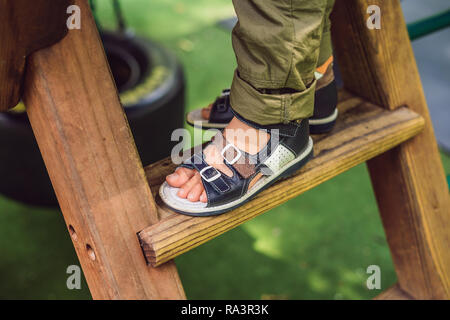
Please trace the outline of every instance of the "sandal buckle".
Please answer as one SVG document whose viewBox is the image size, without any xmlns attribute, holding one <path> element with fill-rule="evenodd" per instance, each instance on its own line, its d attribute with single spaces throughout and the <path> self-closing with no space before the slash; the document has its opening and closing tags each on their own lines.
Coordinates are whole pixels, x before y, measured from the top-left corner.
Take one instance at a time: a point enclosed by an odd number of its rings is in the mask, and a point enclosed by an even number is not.
<svg viewBox="0 0 450 320">
<path fill-rule="evenodd" d="M 234 164 L 239 160 L 242 155 L 241 151 L 236 147 L 233 144 L 229 143 L 222 149 L 221 154 L 223 158 L 229 165 L 233 165 Z M 235 158 L 234 158 L 230 161 L 225 157 L 225 153 L 229 148 L 233 148 L 236 152 L 237 154 Z"/>
<path fill-rule="evenodd" d="M 208 167 L 203 168 L 199 173 L 202 178 L 207 182 L 212 182 L 216 180 L 221 177 L 221 173 L 218 170 L 211 166 L 206 166 Z M 208 178 L 203 175 L 203 173 L 209 169 L 213 169 L 218 173 L 212 177 Z"/>
</svg>

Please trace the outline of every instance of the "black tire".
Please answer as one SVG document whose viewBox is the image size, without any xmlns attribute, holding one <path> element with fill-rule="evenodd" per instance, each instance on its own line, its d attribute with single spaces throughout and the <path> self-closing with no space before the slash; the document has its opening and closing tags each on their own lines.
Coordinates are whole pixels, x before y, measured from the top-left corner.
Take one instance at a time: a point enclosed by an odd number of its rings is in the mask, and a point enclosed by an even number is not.
<svg viewBox="0 0 450 320">
<path fill-rule="evenodd" d="M 116 84 L 142 161 L 144 166 L 170 155 L 171 150 L 175 143 L 170 141 L 172 130 L 183 126 L 184 120 L 185 90 L 185 82 L 182 67 L 173 54 L 166 49 L 148 40 L 125 34 L 120 34 L 109 32 L 102 32 L 102 39 Z M 8 112 L 0 115 L 0 193 L 8 197 L 27 204 L 39 206 L 57 206 L 57 201 L 44 164 L 25 112 Z"/>
<path fill-rule="evenodd" d="M 0 193 L 10 198 L 27 204 L 45 206 L 53 206 L 57 204 L 56 198 L 35 139 L 27 117 L 25 113 L 13 114 L 0 114 Z"/>
</svg>

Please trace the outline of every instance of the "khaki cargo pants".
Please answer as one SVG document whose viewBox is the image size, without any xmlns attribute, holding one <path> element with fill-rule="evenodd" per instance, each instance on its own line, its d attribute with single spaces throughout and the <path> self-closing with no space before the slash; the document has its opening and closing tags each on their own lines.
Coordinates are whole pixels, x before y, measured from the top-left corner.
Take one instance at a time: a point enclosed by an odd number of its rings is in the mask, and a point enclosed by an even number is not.
<svg viewBox="0 0 450 320">
<path fill-rule="evenodd" d="M 231 87 L 230 100 L 233 110 L 246 119 L 261 125 L 278 124 L 309 117 L 313 114 L 315 82 L 314 73 L 316 68 L 326 62 L 332 54 L 329 17 L 335 0 L 232 0 L 238 17 L 238 22 L 232 33 L 232 42 L 238 65 Z"/>
</svg>

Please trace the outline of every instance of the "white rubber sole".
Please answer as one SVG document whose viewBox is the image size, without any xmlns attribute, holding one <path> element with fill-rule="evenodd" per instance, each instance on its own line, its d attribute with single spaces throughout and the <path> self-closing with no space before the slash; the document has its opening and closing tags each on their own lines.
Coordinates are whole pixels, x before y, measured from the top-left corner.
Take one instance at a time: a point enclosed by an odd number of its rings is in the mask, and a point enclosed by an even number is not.
<svg viewBox="0 0 450 320">
<path fill-rule="evenodd" d="M 320 125 L 329 123 L 333 122 L 337 119 L 338 113 L 338 109 L 335 109 L 335 110 L 332 115 L 329 116 L 325 118 L 317 119 L 309 119 L 309 124 L 312 125 Z"/>
<path fill-rule="evenodd" d="M 296 168 L 296 165 L 303 165 L 302 161 L 311 156 L 313 151 L 313 142 L 310 136 L 308 144 L 299 156 L 290 162 L 282 168 L 270 176 L 264 176 L 258 180 L 252 188 L 242 197 L 226 204 L 212 207 L 207 207 L 207 204 L 199 201 L 197 202 L 190 202 L 189 200 L 183 199 L 177 196 L 178 188 L 171 187 L 165 181 L 161 186 L 159 190 L 159 194 L 162 200 L 173 210 L 183 214 L 199 216 L 203 215 L 208 216 L 223 213 L 231 210 L 243 204 L 260 192 L 266 187 L 274 182 L 291 168 Z"/>
</svg>

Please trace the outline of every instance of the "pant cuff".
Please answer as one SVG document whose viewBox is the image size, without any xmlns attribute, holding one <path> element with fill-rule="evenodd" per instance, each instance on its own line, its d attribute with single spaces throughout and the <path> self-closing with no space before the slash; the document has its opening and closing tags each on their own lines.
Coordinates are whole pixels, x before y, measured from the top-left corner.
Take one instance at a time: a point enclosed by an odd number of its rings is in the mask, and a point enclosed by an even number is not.
<svg viewBox="0 0 450 320">
<path fill-rule="evenodd" d="M 316 81 L 308 88 L 301 92 L 290 94 L 265 94 L 261 93 L 248 83 L 239 77 L 238 73 L 236 70 L 232 83 L 230 95 L 230 102 L 232 109 L 246 119 L 260 125 L 266 125 L 284 123 L 300 119 L 308 118 L 313 115 L 314 107 L 314 97 Z"/>
</svg>

